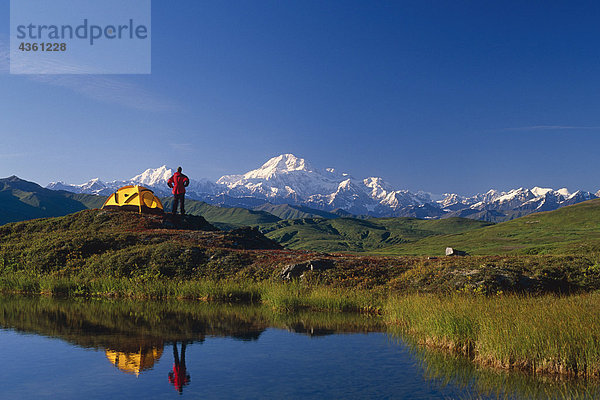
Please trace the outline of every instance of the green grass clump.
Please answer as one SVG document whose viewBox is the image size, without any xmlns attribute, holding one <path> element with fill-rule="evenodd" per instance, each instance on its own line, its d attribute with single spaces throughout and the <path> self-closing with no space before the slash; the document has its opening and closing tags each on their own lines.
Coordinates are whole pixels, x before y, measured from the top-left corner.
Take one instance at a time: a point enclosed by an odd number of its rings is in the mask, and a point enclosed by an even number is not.
<svg viewBox="0 0 600 400">
<path fill-rule="evenodd" d="M 428 295 L 416 295 L 390 298 L 383 308 L 386 321 L 397 328 L 399 332 L 413 336 L 423 343 L 466 353 L 482 364 L 511 369 L 520 369 L 541 373 L 556 373 L 578 376 L 600 376 L 600 294 L 599 292 L 565 297 L 550 295 L 535 297 L 513 295 L 490 297 L 467 295 L 442 296 Z"/>
<path fill-rule="evenodd" d="M 308 309 L 333 312 L 356 312 L 379 313 L 382 302 L 381 298 L 373 293 L 365 291 L 343 289 L 312 285 L 304 285 L 297 281 L 285 284 L 277 283 L 265 283 L 261 286 L 263 290 L 261 296 L 263 303 L 271 307 L 276 310 L 289 311 L 296 311 L 302 309 Z"/>
</svg>

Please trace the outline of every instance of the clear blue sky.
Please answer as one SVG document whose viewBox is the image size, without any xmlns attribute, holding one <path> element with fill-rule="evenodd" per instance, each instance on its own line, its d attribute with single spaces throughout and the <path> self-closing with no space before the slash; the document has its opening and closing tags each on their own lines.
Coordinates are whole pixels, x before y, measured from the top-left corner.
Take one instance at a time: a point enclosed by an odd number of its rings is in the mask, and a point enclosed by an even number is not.
<svg viewBox="0 0 600 400">
<path fill-rule="evenodd" d="M 190 177 L 215 179 L 223 174 L 245 172 L 277 154 L 289 152 L 305 158 L 320 167 L 334 167 L 358 177 L 381 176 L 397 188 L 469 194 L 494 188 L 503 189 L 535 185 L 595 191 L 599 189 L 600 111 L 600 3 L 563 1 L 388 1 L 152 1 L 152 74 L 95 76 L 9 76 L 6 55 L 9 33 L 9 0 L 0 1 L 0 176 L 15 175 L 44 184 L 57 179 L 77 184 L 92 178 L 125 179 L 150 167 L 182 165 Z"/>
</svg>

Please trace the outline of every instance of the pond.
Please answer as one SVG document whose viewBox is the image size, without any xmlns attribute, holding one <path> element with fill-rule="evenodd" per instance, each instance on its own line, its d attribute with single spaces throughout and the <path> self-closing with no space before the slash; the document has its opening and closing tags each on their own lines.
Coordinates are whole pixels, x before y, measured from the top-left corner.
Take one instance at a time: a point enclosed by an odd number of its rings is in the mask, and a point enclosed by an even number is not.
<svg viewBox="0 0 600 400">
<path fill-rule="evenodd" d="M 442 398 L 594 398 L 600 393 L 595 382 L 561 381 L 477 368 L 469 360 L 420 349 L 407 340 L 389 333 L 378 318 L 351 314 L 301 313 L 275 313 L 263 307 L 215 305 L 191 302 L 140 302 L 109 300 L 62 300 L 43 297 L 0 296 L 0 352 L 3 362 L 0 377 L 0 398 L 71 399 L 130 399 L 134 398 L 157 399 L 182 396 L 189 398 L 401 398 L 419 399 Z"/>
</svg>

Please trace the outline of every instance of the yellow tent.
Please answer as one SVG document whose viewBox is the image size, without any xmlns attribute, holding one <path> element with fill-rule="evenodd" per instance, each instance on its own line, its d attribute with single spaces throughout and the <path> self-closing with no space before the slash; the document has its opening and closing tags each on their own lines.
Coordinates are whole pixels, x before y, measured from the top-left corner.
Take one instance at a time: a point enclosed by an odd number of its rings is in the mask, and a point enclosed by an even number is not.
<svg viewBox="0 0 600 400">
<path fill-rule="evenodd" d="M 154 365 L 161 357 L 163 350 L 162 348 L 153 347 L 151 348 L 141 348 L 136 352 L 123 352 L 112 350 L 106 350 L 105 353 L 109 361 L 121 371 L 138 376 L 144 370 L 152 368 Z"/>
<path fill-rule="evenodd" d="M 136 185 L 134 186 L 131 185 L 122 187 L 108 198 L 102 207 L 102 209 L 114 209 L 132 211 L 137 211 L 140 213 L 147 213 L 162 214 L 164 211 L 162 203 L 154 194 L 150 189 Z"/>
</svg>

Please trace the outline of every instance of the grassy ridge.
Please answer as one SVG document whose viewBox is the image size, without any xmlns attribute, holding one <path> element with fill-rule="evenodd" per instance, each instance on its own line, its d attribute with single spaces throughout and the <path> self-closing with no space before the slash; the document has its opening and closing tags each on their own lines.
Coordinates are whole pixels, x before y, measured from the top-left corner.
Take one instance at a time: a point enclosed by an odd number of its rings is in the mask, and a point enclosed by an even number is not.
<svg viewBox="0 0 600 400">
<path fill-rule="evenodd" d="M 600 199 L 596 199 L 570 206 L 564 207 L 554 211 L 532 214 L 518 219 L 458 234 L 431 237 L 425 238 L 414 243 L 403 243 L 376 250 L 372 253 L 391 255 L 442 255 L 445 247 L 449 246 L 465 250 L 472 254 L 484 255 L 497 254 L 586 254 L 600 251 Z"/>
<path fill-rule="evenodd" d="M 87 194 L 79 194 L 63 191 L 57 191 L 44 188 L 35 183 L 26 181 L 13 176 L 8 178 L 0 179 L 0 202 L 3 206 L 0 210 L 0 225 L 8 223 L 29 220 L 37 218 L 57 217 L 66 215 L 87 209 L 101 208 L 107 197 Z M 186 199 L 186 205 L 189 214 L 203 216 L 208 220 L 223 228 L 231 229 L 242 226 L 252 226 L 279 221 L 279 218 L 265 211 L 255 211 L 242 208 L 229 208 L 209 205 L 203 202 Z M 171 210 L 172 204 L 172 198 L 164 198 L 163 202 L 166 210 Z"/>
<path fill-rule="evenodd" d="M 258 226 L 269 236 L 288 248 L 330 252 L 369 252 L 386 255 L 414 255 L 429 256 L 442 255 L 446 246 L 454 247 L 479 255 L 512 254 L 583 254 L 600 251 L 600 198 L 549 212 L 529 215 L 512 221 L 491 226 L 484 222 L 457 218 L 438 220 L 420 220 L 412 218 L 375 218 L 366 220 L 350 218 L 325 219 L 313 217 L 319 215 L 329 218 L 337 217 L 337 213 L 327 213 L 295 206 L 281 205 L 266 205 L 262 207 L 287 218 L 304 218 L 283 220 L 269 212 L 243 209 L 218 207 L 191 200 L 186 201 L 189 214 L 201 215 L 220 228 L 230 229 L 242 226 Z M 100 207 L 105 197 L 44 189 L 37 184 L 11 177 L 0 180 L 0 225 L 8 222 L 64 215 L 88 208 Z M 164 201 L 166 210 L 170 210 L 172 198 Z"/>
</svg>

